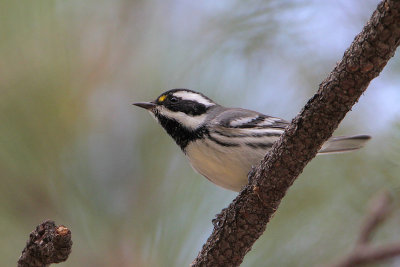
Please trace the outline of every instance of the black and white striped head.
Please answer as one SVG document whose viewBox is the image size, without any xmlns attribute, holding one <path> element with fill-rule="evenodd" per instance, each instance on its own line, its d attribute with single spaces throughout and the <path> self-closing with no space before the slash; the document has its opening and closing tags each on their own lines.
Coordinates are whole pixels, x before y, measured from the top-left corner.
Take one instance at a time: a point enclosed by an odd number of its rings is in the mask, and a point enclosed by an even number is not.
<svg viewBox="0 0 400 267">
<path fill-rule="evenodd" d="M 200 93 L 186 89 L 172 89 L 161 94 L 155 101 L 135 103 L 133 104 L 146 109 L 152 113 L 161 125 L 183 150 L 189 142 L 201 138 L 204 133 L 204 126 L 208 115 L 207 111 L 211 108 L 218 105 L 212 101 L 212 100 Z"/>
</svg>

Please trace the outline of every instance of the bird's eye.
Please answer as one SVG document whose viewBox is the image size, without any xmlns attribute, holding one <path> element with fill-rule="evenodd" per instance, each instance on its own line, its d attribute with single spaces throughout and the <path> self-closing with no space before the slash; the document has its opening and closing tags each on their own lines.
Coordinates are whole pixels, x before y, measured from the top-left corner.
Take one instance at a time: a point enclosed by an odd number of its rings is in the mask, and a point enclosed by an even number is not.
<svg viewBox="0 0 400 267">
<path fill-rule="evenodd" d="M 177 103 L 178 102 L 178 98 L 174 97 L 171 97 L 170 100 L 171 103 Z"/>
</svg>

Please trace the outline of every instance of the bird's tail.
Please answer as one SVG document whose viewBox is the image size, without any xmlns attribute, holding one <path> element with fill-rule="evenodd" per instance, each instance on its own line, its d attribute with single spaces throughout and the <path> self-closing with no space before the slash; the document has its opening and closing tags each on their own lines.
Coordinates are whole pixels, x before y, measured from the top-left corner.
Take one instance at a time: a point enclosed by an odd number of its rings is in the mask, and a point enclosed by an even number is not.
<svg viewBox="0 0 400 267">
<path fill-rule="evenodd" d="M 324 143 L 322 147 L 319 151 L 318 153 L 320 154 L 333 153 L 342 153 L 351 151 L 356 150 L 363 147 L 365 144 L 371 137 L 367 135 L 356 135 L 354 136 L 343 136 L 333 137 L 329 139 Z"/>
</svg>

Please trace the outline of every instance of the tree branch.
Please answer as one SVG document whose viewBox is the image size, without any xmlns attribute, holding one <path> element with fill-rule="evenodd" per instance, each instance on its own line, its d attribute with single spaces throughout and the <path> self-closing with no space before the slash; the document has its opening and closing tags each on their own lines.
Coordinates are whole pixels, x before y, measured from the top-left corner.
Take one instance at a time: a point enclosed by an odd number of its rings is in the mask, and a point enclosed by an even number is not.
<svg viewBox="0 0 400 267">
<path fill-rule="evenodd" d="M 374 247 L 369 244 L 373 232 L 378 227 L 381 222 L 383 222 L 391 210 L 391 199 L 388 192 L 384 191 L 375 197 L 371 202 L 363 225 L 359 234 L 358 240 L 354 249 L 347 255 L 328 266 L 331 267 L 350 267 L 365 264 L 369 264 L 396 256 L 400 255 L 400 243 L 396 243 L 383 245 Z"/>
<path fill-rule="evenodd" d="M 380 223 L 384 221 L 391 210 L 391 199 L 388 191 L 383 191 L 372 199 L 368 207 L 367 214 L 364 220 L 364 223 L 362 227 L 357 241 L 357 245 L 364 246 L 370 241 L 373 231 L 377 228 Z"/>
<path fill-rule="evenodd" d="M 66 261 L 71 251 L 72 244 L 71 237 L 71 233 L 69 229 L 61 225 L 57 227 L 53 221 L 48 220 L 37 226 L 35 230 L 31 232 L 25 248 L 23 250 L 18 262 L 18 267 L 45 267 L 51 264 Z"/>
<path fill-rule="evenodd" d="M 373 78 L 377 77 L 394 53 L 400 39 L 400 0 L 385 0 L 380 3 L 361 33 L 357 36 L 340 61 L 326 79 L 320 84 L 318 92 L 310 99 L 301 112 L 293 121 L 263 160 L 260 165 L 249 174 L 249 183 L 240 193 L 227 208 L 222 211 L 213 222 L 214 228 L 213 232 L 192 264 L 192 266 L 238 266 L 254 243 L 264 231 L 268 222 L 278 207 L 287 190 L 324 143 L 332 134 L 346 114 L 358 100 Z"/>
</svg>

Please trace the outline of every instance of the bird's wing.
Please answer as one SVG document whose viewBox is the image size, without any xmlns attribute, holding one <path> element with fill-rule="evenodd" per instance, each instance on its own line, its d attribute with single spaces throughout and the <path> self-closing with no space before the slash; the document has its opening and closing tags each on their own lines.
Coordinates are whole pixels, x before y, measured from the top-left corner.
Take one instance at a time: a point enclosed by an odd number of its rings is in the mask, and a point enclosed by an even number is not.
<svg viewBox="0 0 400 267">
<path fill-rule="evenodd" d="M 210 121 L 213 127 L 209 129 L 213 129 L 210 133 L 210 137 L 222 143 L 233 144 L 245 143 L 247 145 L 253 147 L 266 148 L 271 147 L 273 142 L 277 140 L 289 123 L 282 119 L 265 115 L 254 111 L 239 108 L 237 109 L 231 109 L 223 111 Z"/>
<path fill-rule="evenodd" d="M 269 116 L 265 115 L 261 113 L 249 110 L 236 108 L 238 109 L 232 109 L 226 110 L 217 115 L 211 122 L 215 126 L 219 126 L 230 129 L 249 129 L 250 131 L 253 129 L 279 129 L 284 130 L 289 123 L 283 119 Z"/>
</svg>

